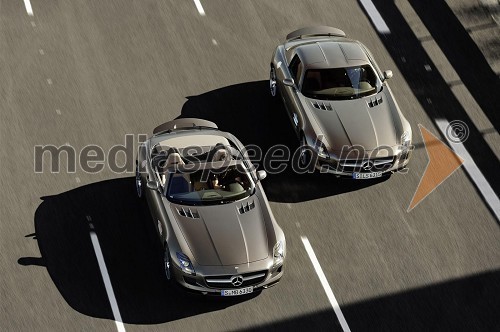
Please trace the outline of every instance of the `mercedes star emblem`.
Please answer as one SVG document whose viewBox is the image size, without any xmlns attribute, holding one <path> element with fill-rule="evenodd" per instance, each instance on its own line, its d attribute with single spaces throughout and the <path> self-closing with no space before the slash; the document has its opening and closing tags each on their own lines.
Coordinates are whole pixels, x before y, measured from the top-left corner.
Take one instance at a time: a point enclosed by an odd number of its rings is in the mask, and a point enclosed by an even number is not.
<svg viewBox="0 0 500 332">
<path fill-rule="evenodd" d="M 241 285 L 242 285 L 243 281 L 243 277 L 241 275 L 238 275 L 231 277 L 231 281 L 232 285 L 237 287 Z"/>
<path fill-rule="evenodd" d="M 362 169 L 366 171 L 370 171 L 373 167 L 374 165 L 372 161 L 368 161 L 364 163 L 363 162 Z"/>
</svg>

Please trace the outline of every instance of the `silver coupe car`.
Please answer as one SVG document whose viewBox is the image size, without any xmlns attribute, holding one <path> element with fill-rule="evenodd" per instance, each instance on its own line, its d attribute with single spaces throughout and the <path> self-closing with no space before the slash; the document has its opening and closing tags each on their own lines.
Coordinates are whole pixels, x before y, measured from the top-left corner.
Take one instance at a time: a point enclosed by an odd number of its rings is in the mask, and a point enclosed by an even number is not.
<svg viewBox="0 0 500 332">
<path fill-rule="evenodd" d="M 136 184 L 138 196 L 147 200 L 158 236 L 164 249 L 164 270 L 167 281 L 174 281 L 191 290 L 212 295 L 231 296 L 247 294 L 276 284 L 282 276 L 286 252 L 285 237 L 282 230 L 276 222 L 260 182 L 266 175 L 265 171 L 255 171 L 240 141 L 229 133 L 220 131 L 214 123 L 202 119 L 184 118 L 165 123 L 156 128 L 150 138 L 140 145 L 136 165 Z"/>
<path fill-rule="evenodd" d="M 301 144 L 299 163 L 302 167 L 311 166 L 324 172 L 349 176 L 355 179 L 373 178 L 405 168 L 410 158 L 412 133 L 410 125 L 401 112 L 387 83 L 388 79 L 392 77 L 392 70 L 381 72 L 369 50 L 361 42 L 347 38 L 343 31 L 335 28 L 320 26 L 296 30 L 287 35 L 285 43 L 277 47 L 272 58 L 270 72 L 270 89 L 272 96 L 281 95 L 286 109 Z"/>
</svg>

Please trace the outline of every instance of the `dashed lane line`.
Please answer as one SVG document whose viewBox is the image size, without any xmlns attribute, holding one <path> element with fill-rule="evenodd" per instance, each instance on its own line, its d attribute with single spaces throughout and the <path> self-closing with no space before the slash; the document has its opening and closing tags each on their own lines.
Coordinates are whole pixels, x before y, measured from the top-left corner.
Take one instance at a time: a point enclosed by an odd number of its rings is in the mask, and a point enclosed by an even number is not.
<svg viewBox="0 0 500 332">
<path fill-rule="evenodd" d="M 106 291 L 111 307 L 113 315 L 116 325 L 118 332 L 124 332 L 126 331 L 123 323 L 116 298 L 113 289 L 103 255 L 98 238 L 95 232 L 93 224 L 89 222 L 90 230 L 90 235 L 92 243 L 97 259 L 102 278 L 105 286 Z M 91 222 L 91 217 L 87 215 L 87 220 Z"/>
<path fill-rule="evenodd" d="M 333 309 L 342 328 L 344 332 L 350 332 L 350 329 L 346 321 L 338 303 L 322 269 L 311 245 L 307 237 L 301 236 L 302 241 L 311 261 L 316 272 L 327 296 Z"/>
</svg>

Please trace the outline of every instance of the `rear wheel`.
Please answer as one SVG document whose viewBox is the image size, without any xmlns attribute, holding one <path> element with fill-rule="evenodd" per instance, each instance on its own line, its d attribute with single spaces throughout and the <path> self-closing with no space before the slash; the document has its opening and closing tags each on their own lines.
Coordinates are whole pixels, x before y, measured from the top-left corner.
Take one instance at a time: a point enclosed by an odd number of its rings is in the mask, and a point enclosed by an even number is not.
<svg viewBox="0 0 500 332">
<path fill-rule="evenodd" d="M 275 97 L 277 93 L 277 84 L 276 71 L 274 67 L 274 66 L 271 65 L 270 74 L 269 84 L 270 88 L 270 92 L 273 97 Z"/>
</svg>

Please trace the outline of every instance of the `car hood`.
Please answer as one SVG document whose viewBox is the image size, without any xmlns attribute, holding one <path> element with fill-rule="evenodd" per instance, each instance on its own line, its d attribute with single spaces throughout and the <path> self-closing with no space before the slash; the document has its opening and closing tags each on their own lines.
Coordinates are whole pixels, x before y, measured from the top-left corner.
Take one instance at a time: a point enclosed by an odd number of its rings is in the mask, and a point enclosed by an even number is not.
<svg viewBox="0 0 500 332">
<path fill-rule="evenodd" d="M 191 207 L 173 206 L 173 213 L 187 243 L 198 264 L 215 266 L 226 265 L 236 265 L 248 263 L 268 258 L 268 242 L 266 228 L 261 211 L 261 207 L 257 198 L 250 197 L 244 200 L 235 203 L 212 206 L 199 206 Z M 188 211 L 187 216 L 183 216 L 182 209 Z"/>
<path fill-rule="evenodd" d="M 370 151 L 382 146 L 392 147 L 398 144 L 397 130 L 395 125 L 394 116 L 397 116 L 397 112 L 391 109 L 386 93 L 382 92 L 375 95 L 354 100 L 348 100 L 336 101 L 308 99 L 309 103 L 309 108 L 313 113 L 322 132 L 329 144 L 330 151 L 335 153 L 341 151 L 343 146 L 350 146 L 359 145 L 364 147 L 365 151 Z M 321 105 L 330 105 L 331 108 L 325 107 L 321 107 Z M 319 109 L 314 105 L 320 105 Z"/>
</svg>

